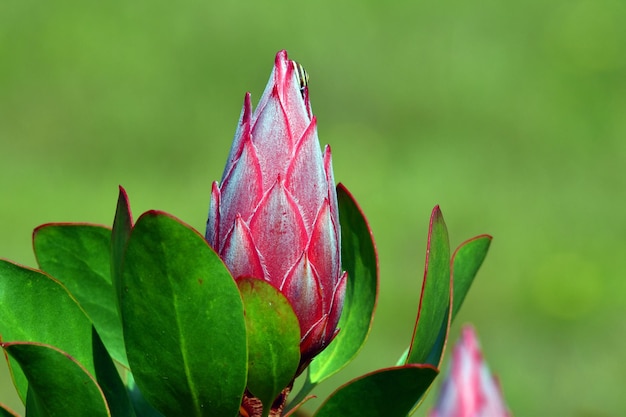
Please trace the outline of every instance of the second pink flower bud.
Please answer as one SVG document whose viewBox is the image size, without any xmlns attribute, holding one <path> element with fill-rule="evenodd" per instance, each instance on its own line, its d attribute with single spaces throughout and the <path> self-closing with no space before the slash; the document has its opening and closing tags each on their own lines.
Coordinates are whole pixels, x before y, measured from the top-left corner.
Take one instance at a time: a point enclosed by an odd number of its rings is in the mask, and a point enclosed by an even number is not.
<svg viewBox="0 0 626 417">
<path fill-rule="evenodd" d="M 449 371 L 443 383 L 435 409 L 430 411 L 428 417 L 511 417 L 502 395 L 499 384 L 490 371 L 483 357 L 474 329 L 470 326 L 465 326 L 462 331 L 461 340 L 455 345 Z"/>
</svg>

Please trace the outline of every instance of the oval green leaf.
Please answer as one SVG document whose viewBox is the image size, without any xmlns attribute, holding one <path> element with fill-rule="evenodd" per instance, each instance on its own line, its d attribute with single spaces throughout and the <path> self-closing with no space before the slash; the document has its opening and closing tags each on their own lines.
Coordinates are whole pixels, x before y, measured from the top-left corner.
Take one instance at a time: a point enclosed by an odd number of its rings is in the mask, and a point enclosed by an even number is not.
<svg viewBox="0 0 626 417">
<path fill-rule="evenodd" d="M 342 266 L 348 274 L 343 310 L 338 325 L 339 333 L 329 346 L 314 359 L 309 368 L 309 384 L 313 385 L 318 384 L 343 368 L 355 357 L 367 338 L 372 324 L 378 293 L 378 263 L 377 254 L 372 232 L 364 215 L 354 198 L 343 184 L 338 184 L 337 189 L 341 230 L 341 244 Z"/>
<path fill-rule="evenodd" d="M 491 236 L 487 235 L 481 235 L 468 240 L 460 245 L 456 250 L 452 256 L 451 265 L 451 276 L 453 292 L 453 311 L 447 311 L 443 319 L 438 336 L 426 360 L 427 363 L 439 368 L 443 358 L 444 349 L 446 344 L 451 323 L 459 309 L 487 253 L 491 240 Z M 452 315 L 451 319 L 448 318 Z"/>
<path fill-rule="evenodd" d="M 237 414 L 246 384 L 247 364 L 246 333 L 242 301 L 235 283 L 224 264 L 199 233 L 166 213 L 150 211 L 140 217 L 132 230 L 123 259 L 121 313 L 128 358 L 135 381 L 148 402 L 165 415 L 204 416 L 233 416 Z"/>
<path fill-rule="evenodd" d="M 127 194 L 123 187 L 120 186 L 116 211 L 111 234 L 111 255 L 110 259 L 111 279 L 116 296 L 116 301 L 118 309 L 118 313 L 121 315 L 120 311 L 122 291 L 122 262 L 127 243 L 132 229 L 132 216 Z"/>
<path fill-rule="evenodd" d="M 314 417 L 405 417 L 416 402 L 428 388 L 438 373 L 435 368 L 425 365 L 404 365 L 404 366 L 381 369 L 353 380 L 336 390 L 315 413 Z"/>
<path fill-rule="evenodd" d="M 78 362 L 70 355 L 52 346 L 36 343 L 22 342 L 2 343 L 4 349 L 20 366 L 26 376 L 29 384 L 27 405 L 36 407 L 38 416 L 84 417 L 82 416 L 107 417 L 111 416 L 104 396 L 92 375 Z M 30 415 L 28 408 L 25 414 Z"/>
<path fill-rule="evenodd" d="M 293 381 L 300 361 L 300 329 L 298 320 L 290 304 L 281 292 L 266 281 L 254 278 L 244 278 L 237 281 L 244 305 L 248 342 L 248 377 L 247 388 L 256 397 L 262 401 L 264 409 L 264 416 L 268 413 L 273 402 L 283 389 Z"/>
<path fill-rule="evenodd" d="M 5 342 L 21 341 L 36 342 L 54 346 L 71 355 L 92 373 L 94 369 L 91 338 L 92 324 L 73 298 L 59 282 L 42 272 L 20 266 L 0 259 L 0 331 Z M 28 385 L 24 376 L 17 366 L 12 366 L 12 373 L 16 387 L 23 401 L 25 401 Z"/>
<path fill-rule="evenodd" d="M 112 358 L 128 368 L 123 339 L 122 329 L 111 280 L 110 252 L 111 242 L 111 229 L 102 226 L 82 224 L 46 224 L 35 229 L 33 236 L 33 245 L 37 261 L 41 269 L 59 280 L 72 294 L 92 321 Z"/>
<path fill-rule="evenodd" d="M 429 227 L 427 250 L 424 275 L 415 327 L 407 361 L 413 364 L 426 362 L 432 349 L 436 342 L 449 310 L 450 302 L 450 249 L 447 228 L 438 205 L 432 211 Z"/>
<path fill-rule="evenodd" d="M 454 319 L 460 308 L 478 271 L 486 256 L 492 240 L 491 235 L 480 235 L 466 241 L 459 246 L 455 251 L 452 260 L 453 288 L 453 304 L 452 319 Z"/>
</svg>

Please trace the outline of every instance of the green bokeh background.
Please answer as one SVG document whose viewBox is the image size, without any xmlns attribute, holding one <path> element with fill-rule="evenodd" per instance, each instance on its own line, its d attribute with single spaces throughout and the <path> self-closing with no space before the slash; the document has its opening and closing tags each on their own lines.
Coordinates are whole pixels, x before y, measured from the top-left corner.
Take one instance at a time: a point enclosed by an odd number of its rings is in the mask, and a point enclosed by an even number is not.
<svg viewBox="0 0 626 417">
<path fill-rule="evenodd" d="M 611 0 L 451 1 L 373 1 L 265 2 L 151 1 L 7 0 L 0 7 L 0 256 L 34 266 L 29 233 L 39 224 L 58 220 L 112 224 L 119 183 L 126 187 L 136 216 L 149 208 L 163 209 L 203 231 L 209 202 L 210 183 L 221 176 L 245 91 L 251 91 L 255 104 L 266 84 L 276 51 L 285 49 L 310 72 L 310 93 L 322 143 L 332 144 L 336 180 L 346 183 L 368 215 L 380 249 L 381 287 L 377 318 L 367 346 L 353 365 L 321 387 L 322 392 L 354 375 L 393 364 L 409 342 L 418 299 L 430 209 L 440 203 L 454 244 L 481 232 L 494 235 L 491 250 L 452 331 L 455 340 L 461 323 L 471 322 L 477 327 L 488 362 L 500 378 L 507 402 L 516 416 L 621 416 L 626 414 L 626 279 L 626 172 L 626 4 Z M 0 381 L 0 401 L 17 404 L 5 372 Z"/>
</svg>

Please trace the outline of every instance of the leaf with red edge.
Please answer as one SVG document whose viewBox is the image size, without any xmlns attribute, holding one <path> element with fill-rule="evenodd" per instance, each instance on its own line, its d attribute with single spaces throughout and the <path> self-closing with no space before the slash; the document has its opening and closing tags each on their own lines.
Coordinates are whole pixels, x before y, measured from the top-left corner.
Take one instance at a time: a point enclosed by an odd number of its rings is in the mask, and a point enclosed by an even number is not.
<svg viewBox="0 0 626 417">
<path fill-rule="evenodd" d="M 146 400 L 164 415 L 205 416 L 227 416 L 237 414 L 246 383 L 247 365 L 246 333 L 242 301 L 237 286 L 222 261 L 199 233 L 177 219 L 163 212 L 148 211 L 139 218 L 132 230 L 123 258 L 121 311 L 127 354 L 134 379 Z"/>
<path fill-rule="evenodd" d="M 94 369 L 91 338 L 92 324 L 83 311 L 65 288 L 58 281 L 39 271 L 17 265 L 8 261 L 0 260 L 0 329 L 4 342 L 25 341 L 36 342 L 52 345 L 70 354 L 92 373 Z M 17 366 L 12 366 L 12 372 L 15 385 L 22 400 L 26 399 L 27 383 L 24 375 Z M 12 364 L 16 365 L 12 359 Z"/>
<path fill-rule="evenodd" d="M 481 265 L 485 258 L 492 239 L 490 235 L 480 235 L 468 240 L 464 242 L 457 248 L 452 256 L 451 265 L 451 278 L 453 286 L 453 308 L 449 310 L 443 320 L 437 339 L 428 356 L 426 362 L 435 366 L 439 367 L 443 359 L 444 348 L 447 342 L 450 326 L 456 315 Z"/>
<path fill-rule="evenodd" d="M 322 405 L 313 416 L 315 417 L 405 417 L 419 398 L 425 393 L 438 373 L 436 369 L 427 365 L 412 364 L 391 368 L 381 369 L 352 380 L 335 391 Z"/>
<path fill-rule="evenodd" d="M 52 346 L 38 343 L 26 342 L 15 342 L 11 343 L 2 343 L 2 347 L 20 366 L 27 378 L 29 385 L 26 415 L 32 415 L 29 411 L 29 406 L 36 408 L 38 416 L 91 417 L 111 417 L 109 409 L 103 393 L 92 375 L 78 362 L 71 355 Z"/>
<path fill-rule="evenodd" d="M 376 249 L 372 233 L 361 209 L 354 198 L 343 184 L 338 184 L 337 191 L 341 232 L 341 245 L 342 267 L 348 274 L 343 310 L 338 324 L 339 332 L 331 344 L 314 359 L 309 368 L 308 383 L 313 385 L 318 384 L 337 372 L 349 363 L 356 355 L 364 343 L 369 333 L 373 319 L 378 293 L 378 262 Z"/>
<path fill-rule="evenodd" d="M 430 220 L 424 278 L 422 284 L 421 294 L 413 337 L 406 363 L 426 363 L 430 353 L 437 340 L 449 310 L 450 300 L 450 249 L 447 229 L 439 206 L 435 206 L 432 212 Z"/>
<path fill-rule="evenodd" d="M 444 349 L 447 342 L 450 326 L 456 315 L 474 279 L 479 268 L 486 256 L 491 240 L 491 236 L 487 235 L 480 235 L 464 242 L 457 248 L 452 256 L 451 265 L 451 280 L 453 288 L 453 308 L 449 310 L 443 320 L 439 334 L 435 343 L 426 361 L 428 363 L 438 367 L 440 366 L 443 358 Z"/>
<path fill-rule="evenodd" d="M 112 357 L 128 368 L 123 340 L 122 329 L 110 276 L 110 265 L 111 229 L 102 226 L 86 224 L 65 224 L 47 224 L 37 227 L 33 234 L 33 245 L 37 261 L 41 269 L 58 279 L 76 299 L 92 321 Z"/>
<path fill-rule="evenodd" d="M 464 242 L 455 250 L 452 261 L 452 271 L 454 284 L 453 287 L 453 301 L 452 320 L 456 316 L 475 277 L 486 256 L 492 240 L 491 235 L 479 235 Z"/>
<path fill-rule="evenodd" d="M 459 309 L 476 274 L 486 255 L 492 237 L 488 235 L 481 235 L 468 240 L 460 245 L 454 253 L 450 262 L 451 268 L 450 275 L 453 297 L 452 295 L 453 306 L 448 300 L 448 307 L 441 323 L 440 329 L 437 338 L 430 351 L 425 362 L 439 368 L 441 365 L 445 348 L 448 338 L 451 323 Z M 422 397 L 415 406 L 411 413 L 415 411 L 424 397 Z M 406 353 L 401 362 L 406 362 Z"/>
<path fill-rule="evenodd" d="M 111 254 L 110 258 L 111 278 L 113 288 L 115 292 L 118 311 L 120 311 L 122 292 L 122 262 L 124 253 L 132 228 L 132 216 L 127 194 L 123 187 L 120 186 L 116 211 L 111 236 Z"/>
</svg>

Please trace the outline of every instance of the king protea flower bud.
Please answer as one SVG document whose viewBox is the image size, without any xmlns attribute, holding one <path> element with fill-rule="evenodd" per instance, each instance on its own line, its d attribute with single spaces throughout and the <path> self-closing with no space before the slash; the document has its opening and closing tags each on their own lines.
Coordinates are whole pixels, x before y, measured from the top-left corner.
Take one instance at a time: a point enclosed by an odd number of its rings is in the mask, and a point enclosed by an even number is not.
<svg viewBox="0 0 626 417">
<path fill-rule="evenodd" d="M 511 415 L 504 402 L 499 384 L 492 374 L 483 358 L 474 329 L 470 326 L 465 326 L 462 331 L 461 339 L 455 346 L 449 372 L 444 382 L 435 408 L 429 413 L 429 417 L 510 417 Z"/>
<path fill-rule="evenodd" d="M 305 365 L 330 342 L 335 335 L 345 293 L 346 274 L 341 271 L 340 246 L 340 233 L 337 202 L 329 146 L 321 152 L 316 129 L 316 119 L 312 114 L 308 95 L 307 76 L 301 66 L 287 58 L 287 51 L 281 51 L 276 55 L 274 67 L 267 86 L 256 109 L 253 113 L 248 92 L 245 97 L 242 111 L 221 183 L 213 182 L 206 238 L 209 243 L 219 254 L 235 278 L 252 277 L 266 280 L 280 290 L 290 302 L 299 320 L 301 331 L 301 365 Z"/>
</svg>

